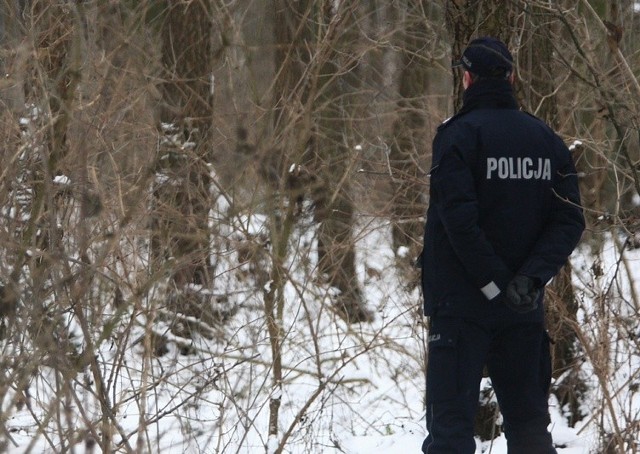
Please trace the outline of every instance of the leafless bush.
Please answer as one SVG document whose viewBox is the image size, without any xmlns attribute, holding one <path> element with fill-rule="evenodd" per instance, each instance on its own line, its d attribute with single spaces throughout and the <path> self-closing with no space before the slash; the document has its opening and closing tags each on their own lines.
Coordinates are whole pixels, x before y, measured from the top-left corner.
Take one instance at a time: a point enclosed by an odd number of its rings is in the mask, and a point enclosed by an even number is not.
<svg viewBox="0 0 640 454">
<path fill-rule="evenodd" d="M 440 4 L 368 1 L 359 6 L 318 2 L 275 2 L 289 13 L 288 35 L 277 35 L 274 28 L 280 18 L 264 2 L 207 3 L 214 65 L 208 83 L 214 100 L 205 154 L 189 147 L 194 134 L 177 131 L 185 159 L 208 176 L 186 192 L 207 209 L 208 285 L 175 278 L 177 271 L 193 267 L 199 252 L 152 254 L 152 219 L 161 212 L 174 225 L 191 225 L 189 206 L 155 200 L 163 127 L 159 120 L 159 105 L 167 109 L 161 85 L 170 80 L 157 33 L 166 12 L 156 2 L 66 4 L 59 16 L 43 1 L 32 1 L 18 13 L 13 2 L 3 3 L 4 16 L 18 24 L 2 43 L 3 69 L 9 76 L 0 81 L 3 108 L 0 114 L 1 156 L 0 298 L 2 318 L 0 393 L 3 448 L 13 450 L 154 452 L 171 448 L 206 452 L 237 452 L 268 447 L 271 452 L 312 452 L 328 445 L 340 451 L 346 433 L 388 435 L 421 421 L 425 347 L 417 272 L 411 266 L 419 245 L 430 137 L 439 121 L 451 114 L 448 48 Z M 626 33 L 620 37 L 583 1 L 562 9 L 540 2 L 544 18 L 552 22 L 560 130 L 575 146 L 590 223 L 588 235 L 574 262 L 573 293 L 577 316 L 558 314 L 576 335 L 575 360 L 559 373 L 554 386 L 575 389 L 573 379 L 585 380 L 577 399 L 562 401 L 566 417 L 585 431 L 598 430 L 599 448 L 637 453 L 638 331 L 637 265 L 638 205 L 638 118 L 635 44 Z M 182 232 L 192 244 L 202 244 L 201 230 Z M 396 89 L 400 73 L 414 92 Z M 637 15 L 619 11 L 617 18 L 637 22 Z M 559 294 L 550 289 L 549 300 L 561 302 Z M 321 231 L 322 221 L 341 221 Z M 58 52 L 63 43 L 74 52 Z"/>
</svg>

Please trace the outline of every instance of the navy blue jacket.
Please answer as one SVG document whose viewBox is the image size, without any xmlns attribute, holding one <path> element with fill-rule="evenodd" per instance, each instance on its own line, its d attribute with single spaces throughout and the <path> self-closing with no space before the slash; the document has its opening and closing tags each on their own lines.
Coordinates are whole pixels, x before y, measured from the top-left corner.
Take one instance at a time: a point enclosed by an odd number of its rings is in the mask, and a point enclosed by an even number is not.
<svg viewBox="0 0 640 454">
<path fill-rule="evenodd" d="M 537 311 L 523 315 L 513 312 L 502 303 L 500 294 L 515 274 L 531 276 L 541 288 L 562 268 L 579 241 L 584 228 L 576 171 L 569 151 L 563 142 L 544 122 L 518 109 L 510 83 L 505 80 L 481 80 L 472 84 L 464 93 L 463 107 L 459 113 L 439 127 L 433 143 L 433 162 L 430 174 L 430 197 L 425 229 L 422 259 L 422 279 L 426 315 L 474 317 L 501 316 L 530 320 L 543 320 L 542 300 Z"/>
</svg>

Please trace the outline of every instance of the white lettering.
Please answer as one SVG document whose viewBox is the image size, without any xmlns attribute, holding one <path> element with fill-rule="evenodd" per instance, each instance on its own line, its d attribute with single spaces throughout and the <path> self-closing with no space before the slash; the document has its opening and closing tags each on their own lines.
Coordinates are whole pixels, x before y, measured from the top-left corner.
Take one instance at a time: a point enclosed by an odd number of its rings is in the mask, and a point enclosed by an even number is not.
<svg viewBox="0 0 640 454">
<path fill-rule="evenodd" d="M 506 158 L 500 158 L 498 161 L 498 175 L 500 179 L 507 179 L 508 177 L 508 162 Z"/>
<path fill-rule="evenodd" d="M 540 178 L 542 174 L 542 167 L 540 164 L 540 159 L 538 162 L 538 166 L 534 173 L 534 179 L 540 179 Z"/>
<path fill-rule="evenodd" d="M 487 157 L 487 171 L 486 175 L 487 181 L 496 177 L 503 180 L 533 179 L 540 180 L 551 180 L 551 162 L 549 158 L 513 157 L 508 158 L 504 157 L 497 158 L 493 157 Z"/>
<path fill-rule="evenodd" d="M 513 157 L 508 159 L 509 165 L 509 178 L 512 179 L 517 179 L 519 178 L 518 173 L 516 170 L 518 166 L 520 160 L 514 161 Z"/>
<path fill-rule="evenodd" d="M 545 158 L 544 163 L 544 168 L 542 178 L 544 180 L 551 180 L 551 169 L 550 160 Z"/>
<path fill-rule="evenodd" d="M 491 179 L 491 173 L 495 170 L 497 169 L 497 159 L 495 158 L 489 157 L 491 158 L 487 158 L 487 180 Z"/>
<path fill-rule="evenodd" d="M 528 157 L 524 157 L 522 161 L 522 170 L 523 178 L 527 179 L 531 179 L 533 175 L 532 169 L 533 163 L 532 159 Z"/>
</svg>

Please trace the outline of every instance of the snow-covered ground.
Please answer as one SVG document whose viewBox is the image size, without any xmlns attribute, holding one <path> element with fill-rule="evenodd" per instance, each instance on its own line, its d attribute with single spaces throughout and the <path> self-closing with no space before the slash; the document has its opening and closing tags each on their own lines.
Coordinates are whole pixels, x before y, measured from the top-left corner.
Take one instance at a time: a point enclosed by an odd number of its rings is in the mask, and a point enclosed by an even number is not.
<svg viewBox="0 0 640 454">
<path fill-rule="evenodd" d="M 97 355 L 114 419 L 109 425 L 120 452 L 257 453 L 273 450 L 285 436 L 284 453 L 417 453 L 426 434 L 424 414 L 424 368 L 426 328 L 420 313 L 421 297 L 418 290 L 399 275 L 412 272 L 390 248 L 390 228 L 379 219 L 361 226 L 358 244 L 359 276 L 367 303 L 376 315 L 372 324 L 346 325 L 331 308 L 332 291 L 314 280 L 314 231 L 302 229 L 292 236 L 282 329 L 283 383 L 275 387 L 272 378 L 272 352 L 262 305 L 263 292 L 249 272 L 249 263 L 239 266 L 233 242 L 229 242 L 228 264 L 219 266 L 218 292 L 226 292 L 232 304 L 240 306 L 239 312 L 223 325 L 186 341 L 169 332 L 170 323 L 159 316 L 152 329 L 169 340 L 160 356 L 144 357 L 146 315 L 162 313 L 159 306 L 154 313 L 154 291 L 146 296 L 143 307 L 135 305 L 116 320 L 114 330 L 97 343 Z M 616 242 L 609 237 L 598 260 L 587 246 L 575 251 L 573 258 L 577 296 L 581 303 L 580 324 L 590 343 L 584 354 L 584 370 L 590 388 L 583 407 L 587 417 L 570 428 L 563 410 L 551 396 L 552 432 L 560 454 L 584 454 L 598 452 L 602 430 L 640 434 L 633 426 L 640 408 L 636 383 L 640 383 L 637 345 L 630 334 L 640 334 L 637 305 L 630 281 L 635 285 L 635 294 L 639 294 L 640 250 L 626 248 L 622 261 Z M 84 368 L 63 384 L 51 368 L 42 364 L 29 379 L 27 406 L 5 401 L 3 408 L 9 453 L 58 452 L 61 435 L 76 452 L 97 452 L 94 436 L 101 436 L 101 410 L 92 373 Z M 608 334 L 606 391 L 595 375 L 593 347 Z M 280 396 L 279 438 L 270 440 L 267 435 L 271 400 Z M 478 442 L 478 453 L 507 453 L 504 435 L 490 442 Z M 593 301 L 607 294 L 609 320 L 599 318 Z M 263 219 L 259 217 L 245 234 L 261 230 Z M 619 320 L 626 321 L 627 334 L 619 331 Z M 3 343 L 5 355 L 11 352 L 10 339 Z M 637 452 L 630 440 L 628 452 Z"/>
</svg>

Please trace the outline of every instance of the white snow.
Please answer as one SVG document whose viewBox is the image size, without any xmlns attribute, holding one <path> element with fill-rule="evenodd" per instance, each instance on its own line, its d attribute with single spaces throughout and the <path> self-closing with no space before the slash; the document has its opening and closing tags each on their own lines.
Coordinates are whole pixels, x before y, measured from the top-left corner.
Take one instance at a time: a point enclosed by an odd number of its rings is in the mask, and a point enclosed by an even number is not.
<svg viewBox="0 0 640 454">
<path fill-rule="evenodd" d="M 285 286 L 282 348 L 283 382 L 273 386 L 272 351 L 262 307 L 263 293 L 275 285 L 270 279 L 256 286 L 251 277 L 223 280 L 225 293 L 243 308 L 225 324 L 221 336 L 195 336 L 188 344 L 192 352 L 185 355 L 179 337 L 169 332 L 171 322 L 158 320 L 152 332 L 167 335 L 167 354 L 144 359 L 146 317 L 130 308 L 123 314 L 113 314 L 114 330 L 99 343 L 97 355 L 120 430 L 113 429 L 116 442 L 126 435 L 128 444 L 148 452 L 221 453 L 275 452 L 287 433 L 286 453 L 375 453 L 395 454 L 417 453 L 426 434 L 424 414 L 424 363 L 427 332 L 420 313 L 421 297 L 418 288 L 408 288 L 400 277 L 411 271 L 399 267 L 392 252 L 388 223 L 371 222 L 358 228 L 358 273 L 367 303 L 376 315 L 372 324 L 347 325 L 330 309 L 334 291 L 315 281 L 314 230 L 299 228 L 291 241 L 289 262 L 285 266 L 289 281 Z M 630 383 L 640 382 L 638 353 L 626 334 L 640 332 L 632 291 L 640 295 L 640 250 L 625 250 L 621 256 L 619 241 L 609 235 L 603 247 L 599 264 L 589 246 L 584 245 L 572 255 L 578 299 L 583 303 L 579 321 L 589 343 L 608 333 L 616 344 L 608 350 L 611 363 L 607 393 L 613 413 L 602 403 L 605 396 L 596 378 L 593 353 L 585 353 L 585 368 L 591 386 L 584 404 L 588 416 L 571 428 L 553 395 L 550 400 L 552 422 L 550 426 L 560 454 L 588 454 L 598 447 L 599 431 L 631 427 L 640 412 L 640 400 Z M 74 429 L 86 428 L 86 418 L 94 421 L 93 431 L 101 433 L 100 406 L 95 397 L 95 383 L 89 370 L 82 370 L 69 384 L 77 396 L 68 403 L 69 415 L 60 419 L 51 414 L 61 391 L 52 369 L 41 365 L 29 381 L 30 405 L 16 410 L 10 401 L 1 406 L 11 438 L 8 453 L 54 452 L 38 427 L 45 427 L 53 443 L 59 443 L 60 420 Z M 611 299 L 605 315 L 627 318 L 629 333 L 618 333 L 597 313 L 596 303 L 605 293 Z M 266 217 L 255 214 L 235 216 L 239 229 L 250 236 L 266 232 Z M 268 436 L 269 402 L 274 397 L 281 399 L 278 437 Z M 477 453 L 506 454 L 506 440 L 501 436 L 491 442 L 478 442 Z M 154 308 L 155 291 L 162 301 L 162 287 L 156 287 L 140 304 Z M 227 273 L 233 273 L 235 254 L 228 254 Z M 7 359 L 12 354 L 11 345 L 3 340 L 3 354 Z M 123 336 L 130 322 L 135 325 L 131 336 Z M 80 445 L 90 439 L 86 436 L 77 438 Z M 603 273 L 594 273 L 596 263 Z M 218 294 L 222 289 L 212 289 L 211 294 Z"/>
</svg>

